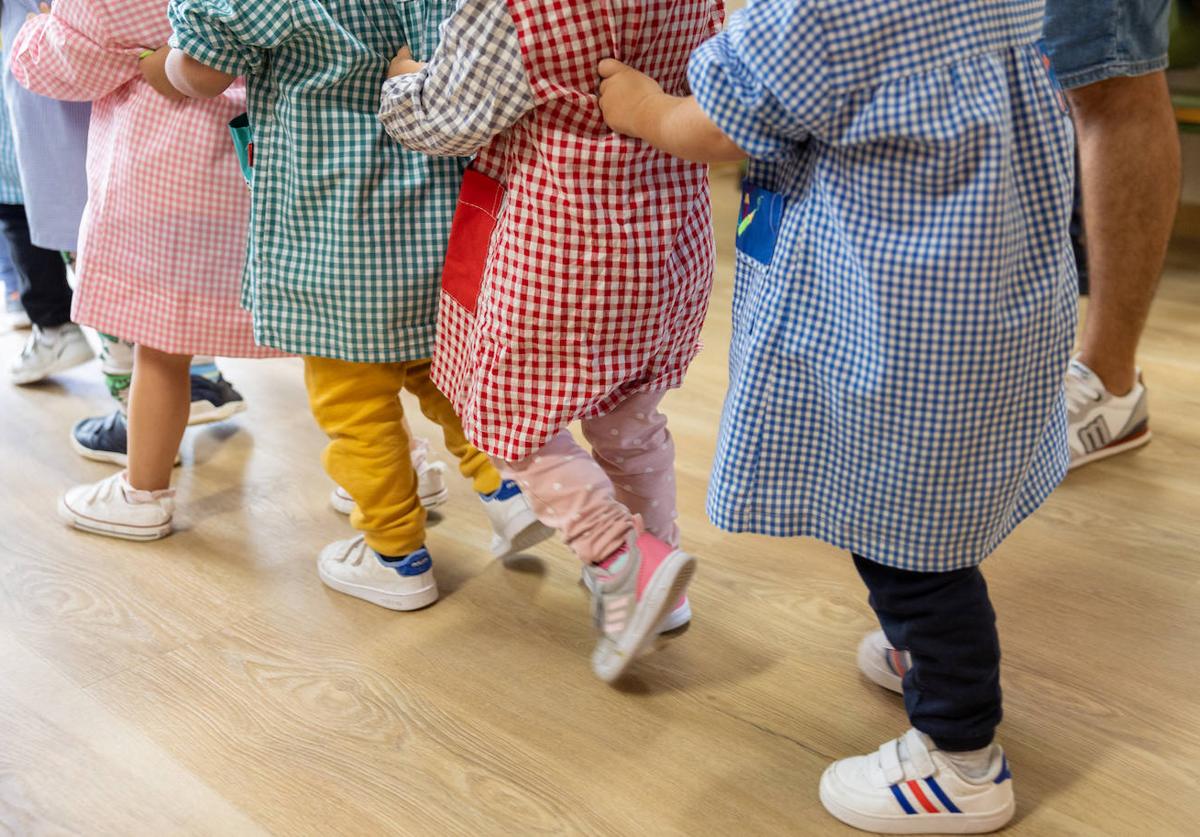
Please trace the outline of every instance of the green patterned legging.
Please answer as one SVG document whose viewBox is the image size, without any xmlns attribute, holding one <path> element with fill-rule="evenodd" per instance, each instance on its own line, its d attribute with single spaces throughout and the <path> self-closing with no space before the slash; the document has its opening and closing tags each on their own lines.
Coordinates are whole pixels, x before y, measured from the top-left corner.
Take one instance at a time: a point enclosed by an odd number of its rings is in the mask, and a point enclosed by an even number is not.
<svg viewBox="0 0 1200 837">
<path fill-rule="evenodd" d="M 134 367 L 134 344 L 100 332 L 101 346 L 101 366 L 106 386 L 123 411 L 127 409 L 129 391 Z M 192 374 L 214 378 L 219 375 L 214 358 L 206 356 L 194 356 L 191 368 Z"/>
</svg>

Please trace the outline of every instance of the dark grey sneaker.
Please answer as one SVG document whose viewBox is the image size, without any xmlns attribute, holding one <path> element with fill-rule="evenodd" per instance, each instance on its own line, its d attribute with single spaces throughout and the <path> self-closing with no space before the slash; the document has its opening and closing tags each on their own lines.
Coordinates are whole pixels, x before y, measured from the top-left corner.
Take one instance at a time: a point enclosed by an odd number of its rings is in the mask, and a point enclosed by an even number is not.
<svg viewBox="0 0 1200 837">
<path fill-rule="evenodd" d="M 72 430 L 71 445 L 80 456 L 90 460 L 115 464 L 123 467 L 128 464 L 127 449 L 127 426 L 123 413 L 119 409 L 108 415 L 84 419 L 78 422 Z"/>
<path fill-rule="evenodd" d="M 191 406 L 188 425 L 199 425 L 223 421 L 246 409 L 246 404 L 242 395 L 221 375 L 214 381 L 199 375 L 192 375 L 191 380 Z"/>
<path fill-rule="evenodd" d="M 1118 397 L 1108 392 L 1100 378 L 1080 360 L 1072 360 L 1065 378 L 1066 397 L 1068 409 L 1068 437 L 1071 459 L 1069 468 L 1074 468 L 1143 446 L 1152 439 L 1148 419 L 1147 393 L 1139 372 L 1137 382 L 1128 394 Z"/>
<path fill-rule="evenodd" d="M 115 464 L 125 468 L 128 464 L 128 438 L 126 418 L 120 409 L 108 415 L 83 419 L 74 426 L 71 436 L 71 445 L 80 456 L 93 461 Z M 181 462 L 178 453 L 175 460 L 176 466 Z"/>
</svg>

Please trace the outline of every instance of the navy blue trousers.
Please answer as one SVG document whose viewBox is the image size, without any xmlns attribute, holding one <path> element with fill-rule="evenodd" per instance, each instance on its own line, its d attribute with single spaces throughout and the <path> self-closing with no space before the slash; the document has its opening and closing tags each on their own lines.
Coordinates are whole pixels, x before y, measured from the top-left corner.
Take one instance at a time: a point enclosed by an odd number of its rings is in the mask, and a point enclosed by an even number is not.
<svg viewBox="0 0 1200 837">
<path fill-rule="evenodd" d="M 891 645 L 910 654 L 913 664 L 904 677 L 904 701 L 912 726 L 930 736 L 940 749 L 948 751 L 976 750 L 990 745 L 1002 716 L 1002 701 L 999 680 L 1000 650 L 994 614 L 984 577 L 978 567 L 942 573 L 913 572 L 889 567 L 856 555 L 853 562 L 870 593 L 869 601 Z"/>
<path fill-rule="evenodd" d="M 42 328 L 57 327 L 70 322 L 73 291 L 68 284 L 66 268 L 61 253 L 37 247 L 31 243 L 29 226 L 24 207 L 20 205 L 0 204 L 0 230 L 9 245 L 10 257 L 17 274 L 22 304 L 32 323 Z"/>
</svg>

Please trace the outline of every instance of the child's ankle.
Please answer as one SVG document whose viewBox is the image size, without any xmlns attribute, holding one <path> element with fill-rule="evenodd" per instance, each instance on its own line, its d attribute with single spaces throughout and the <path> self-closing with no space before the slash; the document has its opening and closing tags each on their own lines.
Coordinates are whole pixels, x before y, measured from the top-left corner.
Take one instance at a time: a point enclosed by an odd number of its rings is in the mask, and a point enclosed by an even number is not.
<svg viewBox="0 0 1200 837">
<path fill-rule="evenodd" d="M 133 486 L 129 479 L 129 475 L 126 470 L 121 476 L 121 485 L 127 501 L 133 504 L 140 504 L 158 502 L 159 500 L 173 498 L 176 491 L 170 487 L 159 489 L 141 489 Z"/>
</svg>

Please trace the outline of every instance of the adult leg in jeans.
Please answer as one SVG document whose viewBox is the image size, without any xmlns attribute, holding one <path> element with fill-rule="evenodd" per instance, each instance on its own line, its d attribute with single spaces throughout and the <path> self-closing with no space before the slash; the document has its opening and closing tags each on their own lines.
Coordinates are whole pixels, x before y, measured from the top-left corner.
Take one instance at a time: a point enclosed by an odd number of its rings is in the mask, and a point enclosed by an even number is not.
<svg viewBox="0 0 1200 837">
<path fill-rule="evenodd" d="M 1067 90 L 1077 134 L 1079 173 L 1090 302 L 1077 360 L 1071 364 L 1066 380 L 1072 467 L 1136 448 L 1150 440 L 1147 392 L 1139 380 L 1135 357 L 1161 272 L 1180 188 L 1180 150 L 1164 70 L 1167 65 L 1169 0 L 1047 0 L 1044 39 L 1054 70 Z"/>
</svg>

